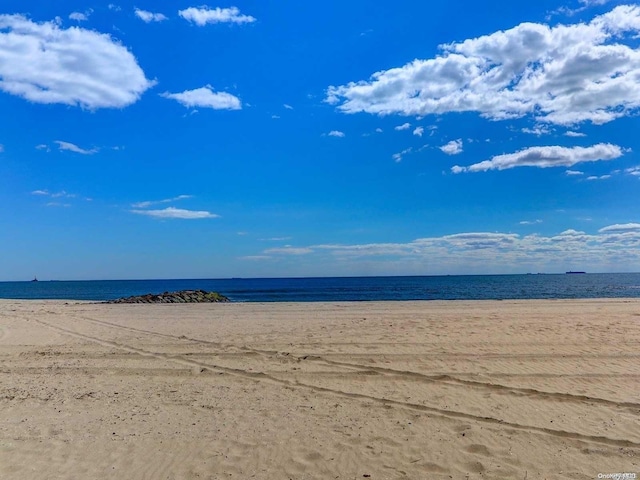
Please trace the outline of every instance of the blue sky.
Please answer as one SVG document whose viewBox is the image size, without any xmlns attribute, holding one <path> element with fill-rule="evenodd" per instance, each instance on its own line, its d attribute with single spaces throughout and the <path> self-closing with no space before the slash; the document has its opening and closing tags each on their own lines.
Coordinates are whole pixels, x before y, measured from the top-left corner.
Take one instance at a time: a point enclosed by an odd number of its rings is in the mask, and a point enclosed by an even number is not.
<svg viewBox="0 0 640 480">
<path fill-rule="evenodd" d="M 277 2 L 239 1 L 233 3 L 163 2 L 48 2 L 5 0 L 0 15 L 0 280 L 45 279 L 203 278 L 231 277 L 559 272 L 579 269 L 593 272 L 640 271 L 639 153 L 640 61 L 640 7 L 630 2 L 595 0 L 520 2 L 423 1 Z"/>
</svg>

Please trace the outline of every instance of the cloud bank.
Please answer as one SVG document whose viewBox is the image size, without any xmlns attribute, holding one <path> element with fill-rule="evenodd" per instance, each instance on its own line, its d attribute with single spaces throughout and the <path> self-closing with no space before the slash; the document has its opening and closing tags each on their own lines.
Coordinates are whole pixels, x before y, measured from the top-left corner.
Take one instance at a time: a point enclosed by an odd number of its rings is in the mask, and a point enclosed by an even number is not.
<svg viewBox="0 0 640 480">
<path fill-rule="evenodd" d="M 532 116 L 536 121 L 550 124 L 569 125 L 587 121 L 596 124 L 604 124 L 617 118 L 634 114 L 640 108 L 640 90 L 637 85 L 640 74 L 640 54 L 635 39 L 640 32 L 640 5 L 621 5 L 587 23 L 551 26 L 535 23 L 523 23 L 511 29 L 440 46 L 441 54 L 431 59 L 417 59 L 403 66 L 377 72 L 368 79 L 328 88 L 326 100 L 345 113 L 364 112 L 381 115 L 395 114 L 420 116 L 453 112 L 476 112 L 492 121 Z"/>
<path fill-rule="evenodd" d="M 503 273 L 544 272 L 562 272 L 572 269 L 595 271 L 610 271 L 613 266 L 626 265 L 630 271 L 637 271 L 640 266 L 640 222 L 605 226 L 593 234 L 571 229 L 552 235 L 502 233 L 498 232 L 472 232 L 421 238 L 404 243 L 342 244 L 327 244 L 267 249 L 261 253 L 275 259 L 295 256 L 313 256 L 314 260 L 352 268 L 357 271 L 359 265 L 365 265 L 372 270 L 387 271 L 397 268 L 400 273 L 433 274 L 488 272 Z M 522 225 L 541 224 L 539 220 Z"/>
</svg>

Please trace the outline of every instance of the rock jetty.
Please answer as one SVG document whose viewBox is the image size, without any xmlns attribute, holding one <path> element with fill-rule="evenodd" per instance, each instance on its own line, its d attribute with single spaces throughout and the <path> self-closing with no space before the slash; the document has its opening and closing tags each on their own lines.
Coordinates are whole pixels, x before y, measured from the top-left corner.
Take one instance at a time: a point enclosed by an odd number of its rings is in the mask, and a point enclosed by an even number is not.
<svg viewBox="0 0 640 480">
<path fill-rule="evenodd" d="M 195 303 L 211 303 L 230 302 L 228 298 L 216 292 L 210 292 L 202 290 L 183 290 L 174 292 L 165 292 L 161 294 L 147 294 L 139 296 L 134 296 L 107 301 L 106 303 Z"/>
</svg>

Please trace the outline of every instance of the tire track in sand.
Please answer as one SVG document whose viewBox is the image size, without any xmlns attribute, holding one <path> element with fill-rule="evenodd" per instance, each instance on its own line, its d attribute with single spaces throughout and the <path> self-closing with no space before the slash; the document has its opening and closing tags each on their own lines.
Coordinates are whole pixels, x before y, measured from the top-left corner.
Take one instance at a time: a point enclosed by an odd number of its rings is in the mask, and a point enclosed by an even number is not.
<svg viewBox="0 0 640 480">
<path fill-rule="evenodd" d="M 619 402 L 598 397 L 561 392 L 551 392 L 530 388 L 508 386 L 496 383 L 465 379 L 448 374 L 436 374 L 430 375 L 412 371 L 395 369 L 327 359 L 319 355 L 290 356 L 297 361 L 312 361 L 330 366 L 354 369 L 365 374 L 379 374 L 412 379 L 436 384 L 440 383 L 464 386 L 479 389 L 485 389 L 495 393 L 559 401 L 597 404 L 617 408 L 624 408 L 636 413 L 640 412 L 640 403 L 628 402 Z M 176 340 L 187 341 L 200 344 L 210 345 L 220 349 L 227 353 L 248 352 L 260 355 L 269 359 L 282 352 L 232 345 L 184 336 L 171 335 L 117 324 L 84 316 L 69 315 L 69 317 L 92 322 L 106 327 L 124 330 Z"/>
<path fill-rule="evenodd" d="M 271 384 L 285 386 L 292 389 L 305 390 L 346 398 L 370 401 L 386 407 L 395 406 L 425 413 L 451 420 L 463 420 L 479 422 L 495 426 L 506 427 L 525 432 L 543 434 L 559 438 L 569 438 L 590 443 L 594 443 L 617 447 L 640 448 L 640 443 L 631 441 L 601 436 L 590 435 L 574 432 L 527 425 L 511 422 L 488 416 L 481 416 L 459 411 L 441 409 L 429 406 L 357 393 L 349 392 L 282 379 L 262 372 L 251 372 L 241 369 L 232 368 L 188 359 L 181 355 L 170 355 L 134 347 L 128 345 L 81 333 L 34 318 L 32 320 L 45 327 L 62 333 L 113 348 L 119 349 L 144 356 L 174 362 L 195 368 L 216 371 L 247 379 L 267 382 Z"/>
</svg>

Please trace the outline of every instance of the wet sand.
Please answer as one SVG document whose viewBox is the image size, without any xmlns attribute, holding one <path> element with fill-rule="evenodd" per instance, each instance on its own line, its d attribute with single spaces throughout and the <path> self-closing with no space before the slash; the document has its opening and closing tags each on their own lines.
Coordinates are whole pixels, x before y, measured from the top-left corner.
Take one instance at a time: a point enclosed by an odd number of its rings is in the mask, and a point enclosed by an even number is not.
<svg viewBox="0 0 640 480">
<path fill-rule="evenodd" d="M 610 473 L 640 473 L 640 300 L 621 300 L 223 304 L 171 305 L 112 305 L 66 302 L 0 300 L 0 479 L 250 479 L 566 479 L 594 479 Z"/>
</svg>

